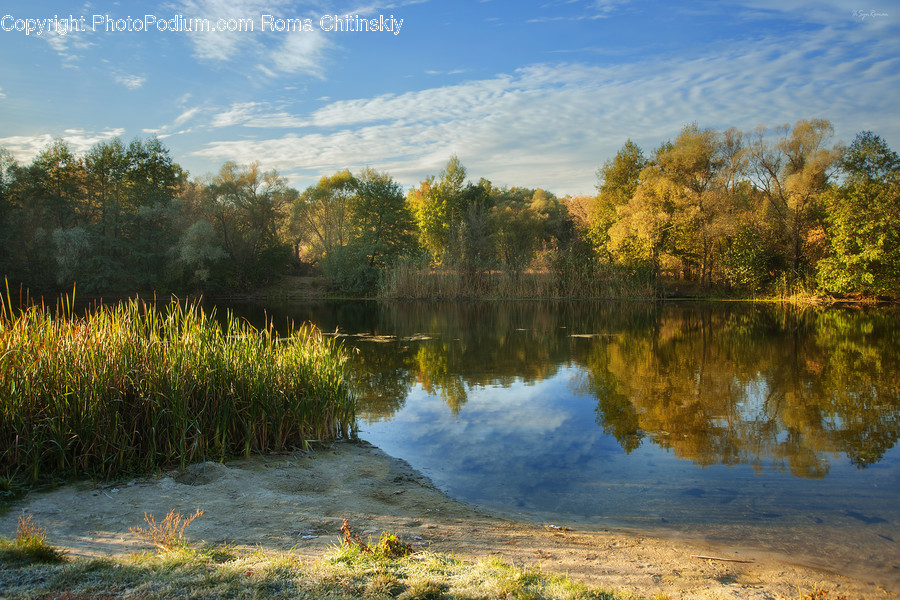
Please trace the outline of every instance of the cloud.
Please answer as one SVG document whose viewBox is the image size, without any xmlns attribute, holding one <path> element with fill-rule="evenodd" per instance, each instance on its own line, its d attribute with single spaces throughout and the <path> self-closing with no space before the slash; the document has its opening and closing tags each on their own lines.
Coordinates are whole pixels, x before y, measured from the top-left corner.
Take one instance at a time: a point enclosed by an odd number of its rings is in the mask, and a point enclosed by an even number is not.
<svg viewBox="0 0 900 600">
<path fill-rule="evenodd" d="M 261 12 L 268 12 L 284 5 L 284 2 L 262 2 L 255 0 L 183 0 L 177 7 L 186 19 L 205 19 L 214 25 L 221 19 L 234 19 L 238 21 L 246 19 L 256 19 Z M 216 61 L 227 61 L 239 56 L 257 52 L 260 44 L 255 33 L 246 31 L 200 31 L 191 33 L 190 40 L 197 58 Z"/>
<path fill-rule="evenodd" d="M 90 148 L 98 143 L 122 136 L 126 130 L 122 128 L 111 128 L 96 132 L 91 132 L 80 129 L 66 129 L 62 135 L 53 135 L 46 133 L 27 136 L 15 136 L 0 138 L 0 147 L 4 147 L 9 150 L 18 161 L 24 163 L 29 162 L 44 149 L 58 139 L 66 142 L 73 153 L 79 155 L 87 152 Z"/>
<path fill-rule="evenodd" d="M 558 13 L 551 16 L 536 17 L 525 21 L 529 23 L 535 23 L 559 21 L 574 21 L 595 20 L 608 18 L 613 12 L 617 12 L 624 5 L 629 4 L 632 0 L 558 0 L 542 5 L 544 9 L 553 9 Z M 579 11 L 569 14 L 558 14 L 561 7 L 567 7 L 571 10 Z"/>
<path fill-rule="evenodd" d="M 288 35 L 282 44 L 270 53 L 270 64 L 279 71 L 287 73 L 303 72 L 323 79 L 324 66 L 325 62 L 324 57 L 326 50 L 333 46 L 321 30 L 316 29 L 314 31 Z"/>
<path fill-rule="evenodd" d="M 2 91 L 2 88 L 0 88 L 0 100 L 4 99 L 8 96 Z"/>
<path fill-rule="evenodd" d="M 178 6 L 186 19 L 207 19 L 214 27 L 219 20 L 232 20 L 236 23 L 250 24 L 244 30 L 226 31 L 202 31 L 191 33 L 190 38 L 194 56 L 204 61 L 227 62 L 238 60 L 245 63 L 251 59 L 258 64 L 253 74 L 273 78 L 284 73 L 305 73 L 322 79 L 326 63 L 326 51 L 335 47 L 320 30 L 307 31 L 261 32 L 261 20 L 263 15 L 271 15 L 276 18 L 302 18 L 294 4 L 285 0 L 182 0 Z"/>
<path fill-rule="evenodd" d="M 192 119 L 201 111 L 201 107 L 193 107 L 182 112 L 172 123 L 172 127 L 179 127 L 188 121 Z"/>
<path fill-rule="evenodd" d="M 889 139 L 900 139 L 900 124 L 893 118 L 895 90 L 900 86 L 900 54 L 897 43 L 856 34 L 852 22 L 843 28 L 821 28 L 787 37 L 763 36 L 739 42 L 712 43 L 699 51 L 603 66 L 576 63 L 532 64 L 511 73 L 403 93 L 336 101 L 308 114 L 293 115 L 263 103 L 236 104 L 216 117 L 216 126 L 298 126 L 304 130 L 253 139 L 242 136 L 208 143 L 194 154 L 208 159 L 245 161 L 248 156 L 291 177 L 292 182 L 310 180 L 346 168 L 356 170 L 368 164 L 388 171 L 404 184 L 413 185 L 439 170 L 453 152 L 458 154 L 474 179 L 484 175 L 496 184 L 542 187 L 559 194 L 593 193 L 596 169 L 630 137 L 648 152 L 694 120 L 704 127 L 751 129 L 760 123 L 772 126 L 805 118 L 826 118 L 834 123 L 838 137 L 848 141 L 860 130 L 871 129 Z"/>
<path fill-rule="evenodd" d="M 861 4 L 844 0 L 737 0 L 732 3 L 734 7 L 745 9 L 744 15 L 750 17 L 770 17 L 774 15 L 782 15 L 793 20 L 826 25 L 844 25 L 854 22 L 864 22 L 877 27 L 890 25 L 891 17 L 895 17 L 894 4 L 883 0 L 876 0 Z"/>
<path fill-rule="evenodd" d="M 309 120 L 298 117 L 281 110 L 266 102 L 246 102 L 244 103 L 235 103 L 228 109 L 215 115 L 212 120 L 211 127 L 218 128 L 240 126 L 258 128 L 301 128 L 309 125 Z"/>
<path fill-rule="evenodd" d="M 78 68 L 78 64 L 83 58 L 82 52 L 86 51 L 94 45 L 87 36 L 90 35 L 90 30 L 84 30 L 80 31 L 70 31 L 63 35 L 56 33 L 45 33 L 40 36 L 63 60 L 63 66 L 67 68 Z"/>
<path fill-rule="evenodd" d="M 146 77 L 135 75 L 122 73 L 114 74 L 114 80 L 118 83 L 131 90 L 140 89 L 146 81 Z"/>
</svg>

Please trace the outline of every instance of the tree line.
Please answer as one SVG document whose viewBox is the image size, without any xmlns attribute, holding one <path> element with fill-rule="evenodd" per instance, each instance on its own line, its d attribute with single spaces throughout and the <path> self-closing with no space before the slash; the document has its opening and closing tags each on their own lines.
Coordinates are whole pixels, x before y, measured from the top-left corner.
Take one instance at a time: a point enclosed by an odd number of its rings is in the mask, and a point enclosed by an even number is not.
<svg viewBox="0 0 900 600">
<path fill-rule="evenodd" d="M 648 154 L 630 140 L 597 170 L 596 195 L 560 198 L 543 189 L 495 186 L 483 177 L 473 184 L 458 157 L 452 156 L 442 171 L 406 191 L 388 174 L 367 168 L 356 174 L 342 170 L 299 192 L 275 171 L 228 162 L 215 174 L 190 179 L 158 139 L 101 142 L 77 157 L 63 140 L 51 143 L 27 165 L 19 165 L 6 150 L 0 150 L 0 268 L 9 281 L 47 292 L 77 288 L 88 293 L 150 291 L 234 292 L 268 285 L 284 274 L 323 273 L 343 293 L 374 294 L 402 267 L 420 279 L 452 273 L 467 282 L 466 295 L 489 295 L 498 273 L 511 282 L 542 275 L 556 295 L 603 295 L 597 274 L 646 279 L 652 294 L 687 282 L 701 290 L 731 290 L 741 294 L 846 293 L 896 297 L 900 282 L 900 158 L 876 133 L 860 132 L 849 147 L 833 142 L 833 126 L 826 120 L 802 120 L 790 126 L 744 132 L 732 128 L 722 132 L 692 124 Z"/>
</svg>

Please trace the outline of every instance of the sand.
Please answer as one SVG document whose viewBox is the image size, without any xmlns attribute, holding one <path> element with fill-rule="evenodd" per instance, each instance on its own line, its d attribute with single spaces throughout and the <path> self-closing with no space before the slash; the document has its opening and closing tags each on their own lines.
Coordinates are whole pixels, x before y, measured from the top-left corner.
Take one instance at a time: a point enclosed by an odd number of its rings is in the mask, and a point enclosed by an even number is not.
<svg viewBox="0 0 900 600">
<path fill-rule="evenodd" d="M 209 462 L 147 478 L 112 484 L 78 483 L 28 495 L 0 518 L 0 535 L 14 536 L 18 515 L 31 514 L 36 524 L 47 529 L 48 542 L 78 556 L 121 555 L 152 548 L 128 529 L 142 524 L 145 511 L 159 520 L 171 509 L 187 515 L 199 508 L 205 512 L 185 533 L 194 544 L 228 542 L 249 549 L 290 550 L 314 560 L 339 543 L 342 520 L 346 518 L 362 537 L 377 539 L 382 530 L 397 533 L 416 547 L 472 560 L 496 554 L 508 563 L 560 573 L 602 589 L 629 590 L 647 598 L 660 592 L 672 598 L 759 599 L 797 598 L 818 588 L 851 598 L 899 598 L 894 583 L 876 575 L 853 578 L 794 562 L 791 557 L 744 549 L 718 547 L 694 541 L 636 535 L 632 532 L 592 529 L 570 523 L 535 523 L 492 514 L 448 498 L 407 464 L 367 444 L 340 443 L 311 452 L 250 458 L 221 464 Z"/>
</svg>

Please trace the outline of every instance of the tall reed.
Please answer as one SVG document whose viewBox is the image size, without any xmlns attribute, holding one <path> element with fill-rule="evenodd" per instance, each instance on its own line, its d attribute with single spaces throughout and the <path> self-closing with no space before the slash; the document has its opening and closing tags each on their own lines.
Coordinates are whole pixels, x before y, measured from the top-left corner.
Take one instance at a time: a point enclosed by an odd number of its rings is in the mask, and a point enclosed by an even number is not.
<svg viewBox="0 0 900 600">
<path fill-rule="evenodd" d="M 646 269 L 589 263 L 566 264 L 562 261 L 549 265 L 543 265 L 518 273 L 502 269 L 481 270 L 475 273 L 451 266 L 442 265 L 435 267 L 413 259 L 401 259 L 384 272 L 379 287 L 377 296 L 387 299 L 440 299 L 473 298 L 512 299 L 530 298 L 551 299 L 584 298 L 600 299 L 655 298 L 658 294 L 652 273 Z"/>
<path fill-rule="evenodd" d="M 302 447 L 312 440 L 328 440 L 348 435 L 355 426 L 356 397 L 345 375 L 346 354 L 341 346 L 310 326 L 301 327 L 286 338 L 279 338 L 271 326 L 259 330 L 229 314 L 224 327 L 197 306 L 172 302 L 161 308 L 133 300 L 75 317 L 70 298 L 57 316 L 43 304 L 16 311 L 8 297 L 0 310 L 0 478 L 25 479 L 82 474 L 107 477 L 210 458 Z"/>
</svg>

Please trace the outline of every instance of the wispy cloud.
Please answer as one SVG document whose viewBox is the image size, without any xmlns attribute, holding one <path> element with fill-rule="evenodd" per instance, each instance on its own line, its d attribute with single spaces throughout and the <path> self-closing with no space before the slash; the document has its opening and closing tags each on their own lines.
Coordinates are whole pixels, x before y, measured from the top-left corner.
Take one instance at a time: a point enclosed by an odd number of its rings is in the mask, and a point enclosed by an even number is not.
<svg viewBox="0 0 900 600">
<path fill-rule="evenodd" d="M 543 5 L 544 10 L 553 10 L 555 14 L 550 14 L 537 17 L 528 20 L 529 23 L 535 23 L 559 21 L 577 21 L 605 19 L 625 5 L 629 4 L 632 0 L 554 0 Z M 565 14 L 558 14 L 561 8 L 566 8 Z"/>
<path fill-rule="evenodd" d="M 172 127 L 179 127 L 185 123 L 192 119 L 201 111 L 201 107 L 193 107 L 182 112 L 173 122 Z"/>
<path fill-rule="evenodd" d="M 82 31 L 71 31 L 64 35 L 60 35 L 56 33 L 45 33 L 40 36 L 61 58 L 63 66 L 69 68 L 77 68 L 84 56 L 83 53 L 94 45 L 90 38 L 90 30 Z"/>
<path fill-rule="evenodd" d="M 300 34 L 289 35 L 282 44 L 270 53 L 270 64 L 279 71 L 287 73 L 304 72 L 323 79 L 325 64 L 325 52 L 333 46 L 320 29 Z"/>
<path fill-rule="evenodd" d="M 249 60 L 258 64 L 253 74 L 273 78 L 284 73 L 305 73 L 322 79 L 326 63 L 326 51 L 334 47 L 321 30 L 315 28 L 311 31 L 261 32 L 261 15 L 270 15 L 276 18 L 304 18 L 302 12 L 298 13 L 296 5 L 286 0 L 181 0 L 179 7 L 186 18 L 206 19 L 215 24 L 220 19 L 232 20 L 236 25 L 241 22 L 252 21 L 252 31 L 248 30 L 196 32 L 191 34 L 190 42 L 195 57 L 204 61 L 225 62 L 239 60 L 245 63 Z"/>
<path fill-rule="evenodd" d="M 431 70 L 426 70 L 424 74 L 437 76 L 442 75 L 456 75 L 465 73 L 467 71 L 464 69 L 455 69 L 447 71 Z"/>
<path fill-rule="evenodd" d="M 122 73 L 118 73 L 113 76 L 115 81 L 128 89 L 133 90 L 141 88 L 146 81 L 146 77 L 132 74 Z"/>
<path fill-rule="evenodd" d="M 214 115 L 211 122 L 211 127 L 218 128 L 240 126 L 256 128 L 301 128 L 310 125 L 309 120 L 295 116 L 266 102 L 246 102 L 234 104 L 226 110 Z"/>
<path fill-rule="evenodd" d="M 823 117 L 833 120 L 839 135 L 850 139 L 859 129 L 872 129 L 893 139 L 900 139 L 900 123 L 885 116 L 894 114 L 892 91 L 900 87 L 900 54 L 871 43 L 863 44 L 840 29 L 800 33 L 789 39 L 772 37 L 710 47 L 701 52 L 612 66 L 573 64 L 537 64 L 491 78 L 403 93 L 333 102 L 307 115 L 290 115 L 259 103 L 236 105 L 216 118 L 218 127 L 283 122 L 308 127 L 307 131 L 260 139 L 235 139 L 211 142 L 195 154 L 212 159 L 245 160 L 248 155 L 299 180 L 343 169 L 371 165 L 388 170 L 407 185 L 439 170 L 450 154 L 456 151 L 475 177 L 485 175 L 496 183 L 543 187 L 558 193 L 592 192 L 596 167 L 615 153 L 628 137 L 649 148 L 673 136 L 691 120 L 710 127 L 751 129 L 758 124 L 775 125 L 803 118 Z"/>
<path fill-rule="evenodd" d="M 2 88 L 0 88 L 0 100 L 4 99 L 7 97 L 5 93 L 4 93 Z"/>
</svg>

